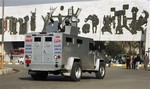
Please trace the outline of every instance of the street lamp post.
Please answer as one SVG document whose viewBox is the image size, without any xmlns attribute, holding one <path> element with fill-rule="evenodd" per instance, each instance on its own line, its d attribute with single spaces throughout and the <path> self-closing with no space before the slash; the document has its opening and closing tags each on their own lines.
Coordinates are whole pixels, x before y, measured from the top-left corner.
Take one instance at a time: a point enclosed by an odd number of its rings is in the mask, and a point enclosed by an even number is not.
<svg viewBox="0 0 150 89">
<path fill-rule="evenodd" d="M 2 0 L 2 40 L 1 44 L 2 42 L 1 49 L 1 54 L 2 52 L 1 61 L 1 68 L 3 71 L 4 67 L 4 62 L 3 64 L 4 60 L 4 0 Z"/>
</svg>

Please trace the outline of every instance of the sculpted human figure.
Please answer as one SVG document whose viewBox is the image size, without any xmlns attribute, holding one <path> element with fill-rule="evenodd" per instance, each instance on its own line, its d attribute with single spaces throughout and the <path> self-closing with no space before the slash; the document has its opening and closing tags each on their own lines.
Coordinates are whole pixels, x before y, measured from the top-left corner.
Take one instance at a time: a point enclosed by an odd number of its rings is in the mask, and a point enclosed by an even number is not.
<svg viewBox="0 0 150 89">
<path fill-rule="evenodd" d="M 35 12 L 31 12 L 31 14 L 32 14 L 30 23 L 31 31 L 35 31 L 36 27 L 36 13 Z"/>
<path fill-rule="evenodd" d="M 26 34 L 28 29 L 28 25 L 29 17 L 27 14 L 24 18 L 24 21 L 22 25 L 23 25 L 23 28 L 21 33 L 24 34 Z"/>
<path fill-rule="evenodd" d="M 98 19 L 97 15 L 93 14 L 94 15 L 89 15 L 86 19 L 85 17 L 85 22 L 87 22 L 89 20 L 93 21 L 92 22 L 92 29 L 93 33 L 96 33 L 97 31 L 97 26 L 99 23 L 99 17 Z"/>
<path fill-rule="evenodd" d="M 49 20 L 50 22 L 50 13 L 46 13 L 48 14 L 44 17 L 43 15 L 42 18 L 44 22 L 43 31 L 41 32 L 46 32 L 46 25 L 47 27 Z"/>
<path fill-rule="evenodd" d="M 136 30 L 137 26 L 137 22 L 136 24 L 137 18 L 137 12 L 140 10 L 136 7 L 133 7 L 131 11 L 132 13 L 132 21 L 130 25 L 131 30 L 133 33 L 134 34 L 138 33 L 137 32 Z"/>
<path fill-rule="evenodd" d="M 24 34 L 23 31 L 23 19 L 21 18 L 18 19 L 19 25 L 19 34 Z"/>
<path fill-rule="evenodd" d="M 12 29 L 11 34 L 16 35 L 18 33 L 17 30 L 16 25 L 17 27 L 17 18 L 13 17 L 12 20 Z"/>
<path fill-rule="evenodd" d="M 117 18 L 118 26 L 117 24 L 116 30 L 116 34 L 123 34 L 123 31 L 121 23 L 121 15 L 118 15 Z"/>
<path fill-rule="evenodd" d="M 111 21 L 111 16 L 107 16 L 109 15 L 103 17 L 103 23 L 104 25 L 101 30 L 102 30 L 102 34 L 104 34 L 104 32 L 108 32 L 112 34 L 111 27 L 111 23 L 112 19 Z"/>
<path fill-rule="evenodd" d="M 149 13 L 147 11 L 143 10 L 143 14 L 146 16 L 142 16 L 142 15 L 138 18 L 137 25 L 137 31 L 142 31 L 143 35 L 144 33 L 144 28 L 141 26 L 146 25 L 147 25 L 148 20 L 147 20 L 149 17 Z"/>
<path fill-rule="evenodd" d="M 51 20 L 51 22 L 55 21 L 51 18 L 54 16 L 52 16 L 55 10 L 56 10 L 56 6 L 55 8 L 51 7 L 50 8 L 50 12 L 47 12 L 47 15 L 44 17 L 42 14 L 42 18 L 44 22 L 43 28 L 42 32 L 46 32 L 46 28 L 48 24 Z"/>
</svg>

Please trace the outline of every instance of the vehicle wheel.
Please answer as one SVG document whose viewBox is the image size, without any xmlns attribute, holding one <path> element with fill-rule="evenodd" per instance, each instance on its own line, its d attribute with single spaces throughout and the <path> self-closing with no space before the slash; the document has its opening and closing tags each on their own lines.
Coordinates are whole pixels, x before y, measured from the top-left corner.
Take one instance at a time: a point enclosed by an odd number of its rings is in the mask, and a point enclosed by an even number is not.
<svg viewBox="0 0 150 89">
<path fill-rule="evenodd" d="M 70 77 L 72 81 L 80 81 L 82 74 L 82 70 L 81 63 L 79 62 L 75 62 L 73 65 L 71 72 L 71 76 Z"/>
<path fill-rule="evenodd" d="M 103 63 L 100 63 L 99 69 L 96 73 L 95 71 L 96 78 L 101 79 L 103 79 L 105 76 L 106 71 L 105 66 Z"/>
<path fill-rule="evenodd" d="M 35 80 L 45 80 L 47 77 L 48 76 L 48 72 L 37 72 L 37 74 L 31 74 L 31 77 Z"/>
</svg>

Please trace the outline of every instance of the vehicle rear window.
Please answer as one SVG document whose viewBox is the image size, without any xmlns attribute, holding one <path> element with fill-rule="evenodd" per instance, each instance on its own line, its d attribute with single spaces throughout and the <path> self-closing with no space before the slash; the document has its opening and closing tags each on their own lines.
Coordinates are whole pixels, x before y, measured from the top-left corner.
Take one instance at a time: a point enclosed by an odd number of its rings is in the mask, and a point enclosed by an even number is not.
<svg viewBox="0 0 150 89">
<path fill-rule="evenodd" d="M 84 43 L 83 42 L 81 39 L 77 39 L 77 43 L 80 44 Z"/>
<path fill-rule="evenodd" d="M 52 37 L 45 37 L 45 42 L 51 42 L 52 41 Z"/>
<path fill-rule="evenodd" d="M 41 42 L 41 37 L 35 37 L 34 40 L 34 42 Z"/>
<path fill-rule="evenodd" d="M 72 44 L 73 39 L 69 37 L 66 37 L 66 42 L 71 42 Z"/>
</svg>

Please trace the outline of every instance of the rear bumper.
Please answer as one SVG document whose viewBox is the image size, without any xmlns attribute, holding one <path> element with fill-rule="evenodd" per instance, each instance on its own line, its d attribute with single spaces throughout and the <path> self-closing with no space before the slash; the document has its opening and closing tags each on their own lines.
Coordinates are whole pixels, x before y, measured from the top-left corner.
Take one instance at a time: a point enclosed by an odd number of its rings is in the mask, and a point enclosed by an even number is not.
<svg viewBox="0 0 150 89">
<path fill-rule="evenodd" d="M 54 71 L 61 70 L 62 69 L 62 65 L 58 64 L 57 65 L 55 64 L 49 64 L 43 63 L 45 64 L 27 64 L 29 65 L 25 64 L 26 69 L 34 71 Z"/>
<path fill-rule="evenodd" d="M 47 71 L 39 70 L 28 70 L 28 74 L 34 74 L 46 72 L 50 74 L 56 74 L 57 73 L 58 74 L 63 73 L 67 73 L 69 72 L 65 69 L 62 69 L 58 70 L 45 70 Z"/>
</svg>

